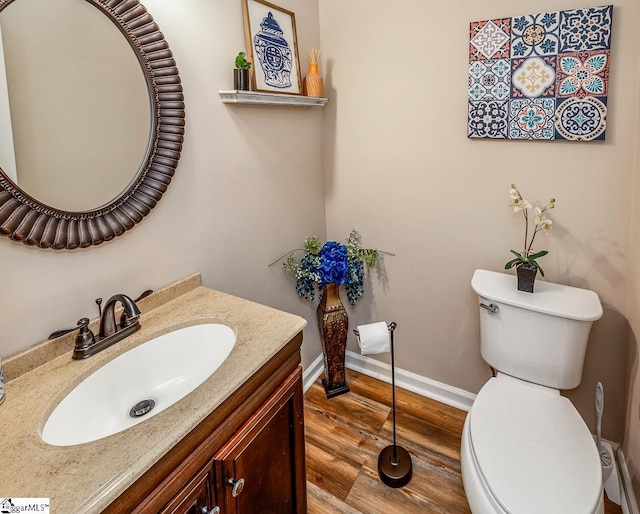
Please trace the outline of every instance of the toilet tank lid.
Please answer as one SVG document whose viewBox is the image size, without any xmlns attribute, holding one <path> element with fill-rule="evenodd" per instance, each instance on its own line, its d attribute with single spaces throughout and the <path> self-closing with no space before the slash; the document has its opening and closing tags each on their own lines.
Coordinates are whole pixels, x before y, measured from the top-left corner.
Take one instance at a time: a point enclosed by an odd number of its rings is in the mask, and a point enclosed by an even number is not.
<svg viewBox="0 0 640 514">
<path fill-rule="evenodd" d="M 602 318 L 603 310 L 598 296 L 594 291 L 539 280 L 535 282 L 534 294 L 517 290 L 517 276 L 479 269 L 474 272 L 471 283 L 473 290 L 480 296 L 487 299 L 542 313 L 580 321 L 594 321 Z"/>
</svg>

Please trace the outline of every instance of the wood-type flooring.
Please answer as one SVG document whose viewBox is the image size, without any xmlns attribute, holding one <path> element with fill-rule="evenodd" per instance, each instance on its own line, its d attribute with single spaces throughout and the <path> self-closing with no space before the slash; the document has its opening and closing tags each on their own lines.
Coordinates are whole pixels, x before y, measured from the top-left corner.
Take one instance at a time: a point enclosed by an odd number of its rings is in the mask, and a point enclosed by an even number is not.
<svg viewBox="0 0 640 514">
<path fill-rule="evenodd" d="M 460 514 L 471 513 L 464 492 L 460 471 L 460 442 L 465 412 L 402 389 L 396 388 L 397 442 L 412 454 L 413 478 L 405 487 L 396 489 L 388 487 L 381 482 L 377 474 L 378 453 L 392 442 L 391 390 L 389 384 L 347 369 L 347 377 L 351 392 L 327 400 L 319 378 L 309 389 L 304 396 L 305 412 L 306 454 L 308 497 L 308 514 L 433 514 Z M 622 514 L 620 507 L 606 499 L 606 514 Z"/>
</svg>

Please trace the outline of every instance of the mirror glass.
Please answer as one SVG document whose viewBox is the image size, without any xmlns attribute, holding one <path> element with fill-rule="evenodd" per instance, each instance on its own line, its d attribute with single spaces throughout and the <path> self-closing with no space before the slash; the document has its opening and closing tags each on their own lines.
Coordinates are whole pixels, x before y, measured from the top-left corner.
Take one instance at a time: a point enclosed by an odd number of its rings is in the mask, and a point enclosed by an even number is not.
<svg viewBox="0 0 640 514">
<path fill-rule="evenodd" d="M 0 0 L 0 24 L 4 49 L 0 70 L 0 151 L 0 167 L 8 169 L 0 174 L 0 236 L 31 246 L 56 250 L 71 250 L 98 245 L 123 235 L 143 220 L 155 207 L 166 191 L 176 171 L 183 145 L 185 125 L 184 95 L 176 62 L 163 34 L 151 15 L 138 0 Z M 36 62 L 36 69 L 27 67 L 27 61 Z"/>
<path fill-rule="evenodd" d="M 14 0 L 0 11 L 0 26 L 4 65 L 0 61 L 0 169 L 25 192 L 43 204 L 64 211 L 81 212 L 97 209 L 118 197 L 129 185 L 145 161 L 151 136 L 152 120 L 150 94 L 138 56 L 118 27 L 100 10 L 85 0 Z"/>
</svg>

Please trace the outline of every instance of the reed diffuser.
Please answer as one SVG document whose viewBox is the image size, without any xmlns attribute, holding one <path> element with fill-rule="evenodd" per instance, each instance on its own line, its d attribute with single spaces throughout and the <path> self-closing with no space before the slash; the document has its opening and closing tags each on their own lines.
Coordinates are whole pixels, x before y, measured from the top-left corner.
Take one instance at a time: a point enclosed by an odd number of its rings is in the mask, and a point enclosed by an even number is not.
<svg viewBox="0 0 640 514">
<path fill-rule="evenodd" d="M 321 51 L 320 49 L 312 48 L 308 48 L 309 64 L 309 71 L 304 81 L 305 89 L 305 94 L 310 97 L 323 97 L 323 79 L 318 72 L 318 62 Z"/>
</svg>

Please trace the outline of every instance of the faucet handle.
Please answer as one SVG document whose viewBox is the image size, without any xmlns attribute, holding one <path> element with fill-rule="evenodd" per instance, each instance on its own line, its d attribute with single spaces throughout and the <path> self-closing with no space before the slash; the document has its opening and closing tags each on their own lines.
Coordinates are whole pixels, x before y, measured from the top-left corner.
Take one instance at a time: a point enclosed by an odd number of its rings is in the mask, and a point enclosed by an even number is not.
<svg viewBox="0 0 640 514">
<path fill-rule="evenodd" d="M 75 326 L 77 327 L 73 327 L 57 330 L 53 332 L 48 336 L 48 340 L 52 340 L 57 338 L 74 331 L 79 327 Z"/>
<path fill-rule="evenodd" d="M 141 314 L 137 305 L 137 302 L 147 297 L 153 293 L 153 290 L 146 290 L 134 300 L 131 300 L 133 307 L 130 308 L 134 312 L 130 315 L 127 314 L 127 309 L 124 309 L 121 315 L 119 324 L 120 328 L 125 328 L 129 326 L 134 324 L 139 318 Z"/>
<path fill-rule="evenodd" d="M 63 329 L 55 331 L 48 336 L 48 340 L 52 340 L 74 331 L 80 329 L 81 333 L 84 329 L 85 336 L 87 331 L 90 333 L 92 332 L 88 329 L 89 319 L 87 318 L 82 318 L 77 322 L 77 326 Z"/>
<path fill-rule="evenodd" d="M 128 327 L 137 323 L 140 317 L 141 313 L 136 303 L 137 300 L 132 300 L 124 294 L 124 298 L 123 305 L 125 307 L 122 312 L 119 324 L 120 328 L 124 328 Z"/>
<path fill-rule="evenodd" d="M 95 337 L 91 330 L 88 328 L 89 322 L 89 318 L 81 318 L 77 323 L 78 328 L 79 326 L 79 331 L 76 337 L 76 348 L 86 346 L 93 343 L 95 341 Z"/>
<path fill-rule="evenodd" d="M 126 311 L 123 310 L 123 311 L 120 318 L 120 322 L 119 324 L 120 328 L 125 328 L 136 323 L 139 319 L 139 315 L 131 317 L 128 316 Z"/>
<path fill-rule="evenodd" d="M 150 289 L 148 290 L 146 290 L 137 297 L 134 301 L 136 303 L 152 294 L 154 291 Z"/>
<path fill-rule="evenodd" d="M 95 337 L 92 331 L 88 328 L 89 322 L 89 318 L 81 318 L 77 323 L 79 330 L 75 340 L 75 344 L 72 358 L 76 360 L 85 358 L 90 356 L 91 354 L 87 352 L 87 349 L 91 347 L 95 342 Z"/>
</svg>

